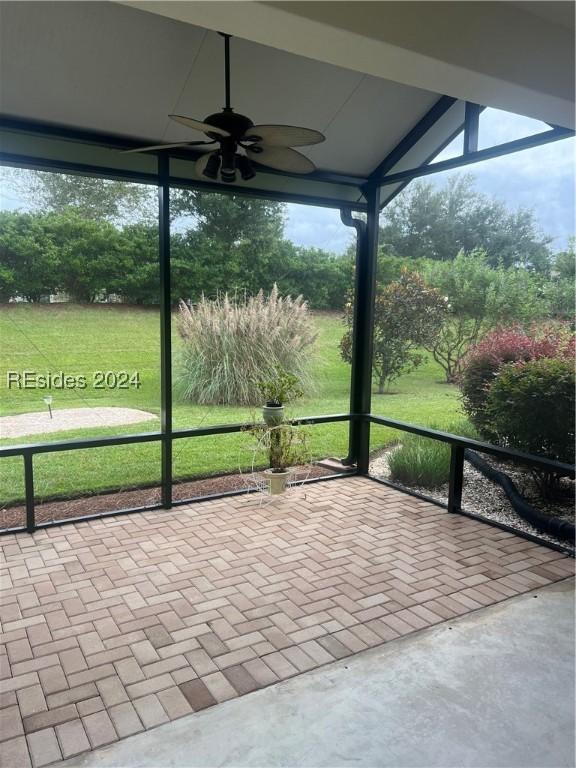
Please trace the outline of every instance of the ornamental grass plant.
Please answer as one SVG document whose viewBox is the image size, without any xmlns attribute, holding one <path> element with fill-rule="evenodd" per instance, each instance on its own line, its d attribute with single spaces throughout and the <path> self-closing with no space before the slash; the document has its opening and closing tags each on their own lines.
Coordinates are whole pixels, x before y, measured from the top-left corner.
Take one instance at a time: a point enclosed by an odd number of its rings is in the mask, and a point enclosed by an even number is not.
<svg viewBox="0 0 576 768">
<path fill-rule="evenodd" d="M 388 460 L 391 481 L 407 486 L 435 489 L 448 482 L 450 465 L 450 444 L 433 439 L 412 434 L 406 434 L 402 440 L 402 444 L 391 452 Z M 466 421 L 460 421 L 450 425 L 445 431 L 461 436 L 477 439 L 478 435 L 470 423 Z M 431 428 L 438 429 L 437 425 Z"/>
<path fill-rule="evenodd" d="M 262 290 L 255 296 L 229 296 L 226 292 L 212 300 L 203 297 L 191 307 L 180 301 L 178 330 L 183 342 L 182 348 L 179 383 L 184 398 L 198 405 L 238 405 L 251 406 L 262 405 L 259 384 L 263 379 L 271 378 L 280 369 L 297 377 L 305 390 L 309 391 L 311 386 L 310 373 L 311 352 L 317 336 L 307 303 L 302 297 L 281 296 L 275 284 L 268 296 Z"/>
<path fill-rule="evenodd" d="M 390 479 L 403 485 L 430 488 L 435 488 L 443 485 L 448 481 L 450 461 L 450 445 L 431 439 L 408 435 L 401 446 L 392 452 L 389 457 Z"/>
</svg>

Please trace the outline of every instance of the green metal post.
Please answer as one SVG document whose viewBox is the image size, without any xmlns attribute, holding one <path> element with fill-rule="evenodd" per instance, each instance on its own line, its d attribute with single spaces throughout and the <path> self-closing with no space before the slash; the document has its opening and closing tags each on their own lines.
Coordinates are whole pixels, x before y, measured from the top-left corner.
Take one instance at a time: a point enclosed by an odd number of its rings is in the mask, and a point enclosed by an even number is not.
<svg viewBox="0 0 576 768">
<path fill-rule="evenodd" d="M 161 405 L 161 430 L 162 434 L 161 451 L 161 473 L 162 505 L 166 508 L 171 508 L 172 504 L 172 376 L 171 341 L 171 281 L 170 258 L 170 218 L 169 157 L 165 154 L 161 154 L 158 159 L 159 184 L 158 189 L 159 213 L 159 257 L 160 279 L 160 325 Z"/>
<path fill-rule="evenodd" d="M 356 463 L 359 474 L 368 474 L 369 460 L 370 422 L 368 417 L 371 411 L 373 335 L 374 311 L 376 283 L 380 193 L 379 186 L 372 184 L 364 190 L 367 201 L 367 215 L 365 227 L 357 227 L 358 241 L 356 261 L 352 353 L 351 390 L 351 412 L 353 416 L 350 429 L 350 450 L 348 460 L 352 463 Z"/>
<path fill-rule="evenodd" d="M 28 533 L 32 533 L 36 530 L 35 519 L 35 506 L 34 491 L 33 468 L 33 457 L 31 453 L 26 452 L 23 456 L 24 464 L 25 492 L 26 514 L 26 529 Z"/>
<path fill-rule="evenodd" d="M 358 296 L 359 290 L 359 277 L 362 270 L 363 254 L 365 249 L 366 233 L 366 222 L 362 219 L 353 217 L 350 209 L 344 208 L 340 211 L 342 223 L 350 227 L 354 227 L 356 231 L 356 239 L 354 283 L 353 294 L 354 298 Z M 361 430 L 361 422 L 352 417 L 349 424 L 348 455 L 342 460 L 345 465 L 352 465 L 357 463 L 358 447 L 360 440 L 359 434 Z M 361 405 L 361 399 L 362 383 L 360 377 L 360 367 L 352 363 L 350 386 L 350 413 L 354 414 Z M 352 350 L 351 355 L 352 361 L 356 360 L 358 340 L 355 330 L 358 326 L 360 310 L 358 302 L 354 299 L 353 312 L 352 339 Z"/>
<path fill-rule="evenodd" d="M 461 511 L 463 487 L 463 476 L 465 448 L 459 445 L 451 444 L 451 453 L 449 481 L 448 511 L 451 513 L 457 513 Z"/>
</svg>

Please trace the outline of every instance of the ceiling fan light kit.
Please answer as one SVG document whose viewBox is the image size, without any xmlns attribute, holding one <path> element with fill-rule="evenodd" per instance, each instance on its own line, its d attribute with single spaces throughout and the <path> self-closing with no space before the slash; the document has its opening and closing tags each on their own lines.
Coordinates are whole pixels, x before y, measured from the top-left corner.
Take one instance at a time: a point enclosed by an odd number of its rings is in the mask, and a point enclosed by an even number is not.
<svg viewBox="0 0 576 768">
<path fill-rule="evenodd" d="M 213 180 L 217 180 L 220 167 L 220 158 L 218 154 L 210 154 L 198 160 L 197 171 L 208 178 Z"/>
<path fill-rule="evenodd" d="M 326 139 L 319 131 L 290 125 L 254 125 L 251 119 L 234 111 L 230 104 L 230 34 L 219 33 L 225 40 L 225 93 L 226 105 L 221 111 L 210 115 L 202 121 L 180 115 L 168 115 L 171 119 L 187 127 L 204 133 L 209 137 L 208 141 L 174 143 L 149 146 L 131 150 L 128 152 L 142 152 L 172 148 L 219 144 L 218 148 L 200 157 L 196 162 L 195 170 L 197 175 L 227 183 L 236 183 L 238 170 L 243 181 L 248 181 L 257 175 L 251 161 L 282 171 L 299 174 L 307 174 L 315 171 L 315 164 L 308 158 L 291 147 L 308 146 L 322 142 Z"/>
<path fill-rule="evenodd" d="M 256 173 L 253 168 L 252 164 L 249 158 L 243 155 L 239 155 L 236 161 L 237 167 L 240 172 L 241 176 L 244 181 L 248 181 L 256 176 Z"/>
</svg>

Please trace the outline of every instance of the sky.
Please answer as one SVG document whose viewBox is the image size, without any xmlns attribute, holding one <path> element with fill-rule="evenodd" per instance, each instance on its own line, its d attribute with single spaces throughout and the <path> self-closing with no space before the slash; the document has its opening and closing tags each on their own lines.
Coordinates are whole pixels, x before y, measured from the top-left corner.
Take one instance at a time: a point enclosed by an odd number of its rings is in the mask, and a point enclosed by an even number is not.
<svg viewBox="0 0 576 768">
<path fill-rule="evenodd" d="M 551 244 L 552 250 L 561 250 L 566 247 L 568 238 L 575 234 L 575 175 L 576 139 L 572 138 L 472 165 L 461 169 L 428 176 L 426 180 L 438 186 L 444 185 L 449 177 L 457 173 L 467 172 L 474 176 L 478 191 L 502 200 L 511 211 L 521 207 L 534 209 L 536 222 L 543 233 L 554 238 Z M 288 204 L 287 209 L 286 237 L 299 245 L 312 246 L 339 253 L 344 251 L 353 238 L 350 230 L 341 223 L 338 211 L 294 204 Z M 539 132 L 549 127 L 538 121 L 493 109 L 488 109 L 481 115 L 479 149 Z M 463 145 L 460 137 L 436 159 L 440 160 L 459 154 Z"/>
</svg>

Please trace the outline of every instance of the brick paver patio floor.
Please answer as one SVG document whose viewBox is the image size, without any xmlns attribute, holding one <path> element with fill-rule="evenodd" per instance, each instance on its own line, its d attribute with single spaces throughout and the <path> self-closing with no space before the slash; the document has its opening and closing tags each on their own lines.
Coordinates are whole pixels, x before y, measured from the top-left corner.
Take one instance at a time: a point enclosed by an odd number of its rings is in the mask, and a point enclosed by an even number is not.
<svg viewBox="0 0 576 768">
<path fill-rule="evenodd" d="M 40 766 L 89 750 L 437 623 L 574 574 L 573 561 L 556 552 L 484 524 L 462 517 L 365 479 L 349 478 L 311 485 L 297 494 L 262 506 L 251 496 L 204 502 L 166 512 L 134 514 L 1 538 L 0 542 L 7 566 L 3 582 L 0 752 L 2 767 Z"/>
</svg>

